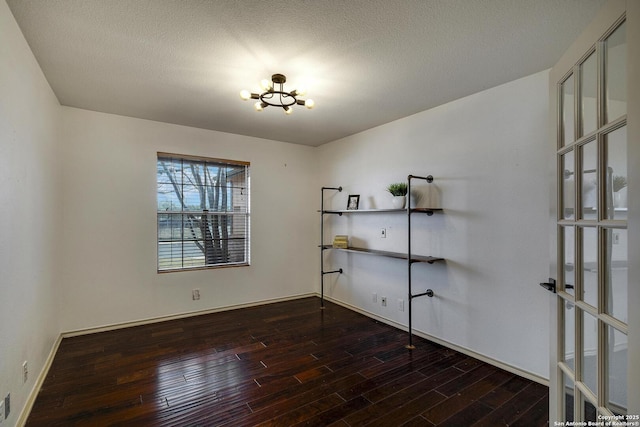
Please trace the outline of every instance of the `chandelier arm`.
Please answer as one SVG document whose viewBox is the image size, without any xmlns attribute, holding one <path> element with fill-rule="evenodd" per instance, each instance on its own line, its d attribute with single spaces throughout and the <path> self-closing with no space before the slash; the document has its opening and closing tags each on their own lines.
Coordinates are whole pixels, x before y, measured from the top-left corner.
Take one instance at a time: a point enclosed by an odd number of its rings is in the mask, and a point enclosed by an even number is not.
<svg viewBox="0 0 640 427">
<path fill-rule="evenodd" d="M 283 108 L 291 106 L 297 104 L 297 99 L 289 93 L 282 91 L 273 91 L 271 92 L 265 92 L 260 95 L 260 100 L 268 105 Z M 288 100 L 287 98 L 291 98 L 293 100 Z M 277 94 L 278 98 L 274 99 Z"/>
<path fill-rule="evenodd" d="M 290 110 L 290 107 L 294 105 L 306 105 L 306 101 L 303 99 L 298 99 L 299 94 L 294 90 L 290 92 L 286 92 L 284 89 L 284 84 L 286 81 L 286 77 L 281 74 L 274 74 L 272 77 L 272 84 L 269 88 L 258 94 L 256 93 L 251 93 L 250 98 L 259 100 L 262 108 L 266 108 L 267 106 L 271 106 L 283 108 L 286 111 Z M 279 89 L 280 90 L 275 90 L 277 84 Z M 307 106 L 308 108 L 312 108 L 312 106 Z"/>
</svg>

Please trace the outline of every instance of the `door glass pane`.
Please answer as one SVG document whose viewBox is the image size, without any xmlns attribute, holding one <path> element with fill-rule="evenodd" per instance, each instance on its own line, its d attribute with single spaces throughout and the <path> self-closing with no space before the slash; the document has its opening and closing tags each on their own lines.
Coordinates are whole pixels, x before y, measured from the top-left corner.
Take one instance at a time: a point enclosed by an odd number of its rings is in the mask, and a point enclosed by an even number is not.
<svg viewBox="0 0 640 427">
<path fill-rule="evenodd" d="M 605 251 L 605 258 L 606 307 L 606 313 L 625 323 L 628 323 L 627 312 L 628 282 L 628 273 L 627 266 L 628 262 L 627 249 L 627 229 L 605 229 L 606 240 Z"/>
<path fill-rule="evenodd" d="M 562 141 L 562 145 L 567 145 L 575 140 L 575 133 L 574 124 L 575 120 L 574 91 L 574 77 L 572 75 L 564 81 L 561 86 L 561 94 L 562 98 L 561 105 L 561 113 Z"/>
<path fill-rule="evenodd" d="M 627 413 L 627 335 L 610 326 L 607 329 L 607 407 L 615 414 L 622 415 Z"/>
<path fill-rule="evenodd" d="M 604 136 L 605 146 L 607 170 L 607 186 L 606 190 L 607 210 L 607 219 L 626 219 L 627 197 L 627 128 L 624 126 Z"/>
<path fill-rule="evenodd" d="M 575 232 L 573 227 L 564 227 L 563 237 L 564 255 L 563 282 L 565 291 L 575 296 Z"/>
<path fill-rule="evenodd" d="M 582 168 L 581 172 L 582 180 L 582 191 L 581 195 L 582 201 L 582 219 L 597 219 L 597 169 L 597 145 L 595 141 L 591 141 L 583 146 L 581 150 L 581 162 Z"/>
<path fill-rule="evenodd" d="M 627 48 L 626 41 L 626 26 L 623 22 L 606 40 L 604 45 L 605 51 L 605 112 L 606 122 L 608 123 L 625 114 L 627 110 L 627 90 L 626 86 L 627 78 L 626 71 L 627 65 L 626 52 Z"/>
<path fill-rule="evenodd" d="M 597 417 L 597 411 L 595 405 L 593 404 L 585 398 L 583 398 L 584 406 L 584 412 L 583 421 L 590 421 L 595 423 L 591 425 L 595 425 L 595 424 Z"/>
<path fill-rule="evenodd" d="M 581 90 L 580 95 L 581 127 L 581 135 L 583 136 L 596 130 L 597 126 L 597 106 L 596 102 L 597 86 L 597 68 L 596 55 L 594 51 L 580 66 L 580 86 Z"/>
<path fill-rule="evenodd" d="M 564 400 L 565 406 L 564 413 L 565 411 L 565 421 L 574 421 L 574 383 L 570 376 L 563 372 L 563 386 L 565 398 Z"/>
<path fill-rule="evenodd" d="M 570 367 L 573 372 L 575 372 L 575 305 L 565 301 L 563 310 L 564 326 L 564 338 L 563 340 L 564 344 L 563 361 Z"/>
<path fill-rule="evenodd" d="M 585 227 L 581 229 L 582 271 L 582 288 L 581 299 L 594 307 L 598 307 L 598 242 L 597 229 L 594 227 Z"/>
<path fill-rule="evenodd" d="M 597 371 L 598 367 L 597 360 L 597 319 L 586 311 L 582 311 L 582 347 L 581 351 L 582 361 L 581 377 L 583 382 L 595 395 L 597 392 Z"/>
<path fill-rule="evenodd" d="M 574 152 L 570 151 L 561 156 L 562 184 L 562 203 L 563 205 L 561 209 L 563 219 L 573 219 L 575 210 L 575 181 L 574 158 Z"/>
</svg>

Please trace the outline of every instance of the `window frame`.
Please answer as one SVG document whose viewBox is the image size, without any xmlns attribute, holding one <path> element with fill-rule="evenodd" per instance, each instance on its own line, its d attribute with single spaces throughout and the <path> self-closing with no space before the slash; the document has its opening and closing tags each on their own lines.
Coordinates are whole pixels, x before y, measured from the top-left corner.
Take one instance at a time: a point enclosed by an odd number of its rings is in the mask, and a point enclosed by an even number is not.
<svg viewBox="0 0 640 427">
<path fill-rule="evenodd" d="M 156 152 L 156 271 L 161 273 L 250 266 L 250 162 L 162 152 Z M 176 175 L 171 175 L 163 161 L 181 165 Z M 224 182 L 218 182 L 210 172 L 220 168 L 224 171 L 217 178 L 224 176 Z M 192 207 L 193 201 L 188 196 L 199 196 L 199 207 Z M 185 171 L 185 165 L 195 165 L 197 169 L 191 168 L 192 175 Z M 168 256 L 163 256 L 162 246 L 169 245 Z M 235 175 L 227 175 L 228 169 L 242 170 Z M 166 193 L 177 202 L 167 204 Z M 220 199 L 213 197 L 217 190 L 221 190 Z M 234 184 L 233 177 L 243 176 Z M 173 247 L 179 248 L 179 253 L 173 252 Z M 191 192 L 187 193 L 186 187 L 191 187 Z M 160 171 L 161 167 L 165 168 L 165 172 Z M 167 187 L 174 191 L 168 191 Z"/>
</svg>

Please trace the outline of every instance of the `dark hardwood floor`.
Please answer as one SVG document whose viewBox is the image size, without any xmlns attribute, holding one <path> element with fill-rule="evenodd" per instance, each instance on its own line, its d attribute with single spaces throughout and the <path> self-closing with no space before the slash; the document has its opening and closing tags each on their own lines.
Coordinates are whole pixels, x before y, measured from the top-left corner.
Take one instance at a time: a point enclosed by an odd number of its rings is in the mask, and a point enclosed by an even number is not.
<svg viewBox="0 0 640 427">
<path fill-rule="evenodd" d="M 28 419 L 27 426 L 251 426 L 255 425 L 372 426 L 547 426 L 548 391 L 546 387 L 420 338 L 415 338 L 416 350 L 405 350 L 406 333 L 331 303 L 320 311 L 318 297 L 297 300 L 64 339 Z"/>
</svg>

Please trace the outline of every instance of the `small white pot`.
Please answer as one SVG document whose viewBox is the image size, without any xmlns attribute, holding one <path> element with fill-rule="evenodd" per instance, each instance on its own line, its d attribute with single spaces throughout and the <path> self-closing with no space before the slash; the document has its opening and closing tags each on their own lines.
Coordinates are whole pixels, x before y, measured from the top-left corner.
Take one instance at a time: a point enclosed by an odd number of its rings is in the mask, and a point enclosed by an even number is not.
<svg viewBox="0 0 640 427">
<path fill-rule="evenodd" d="M 405 206 L 406 200 L 406 196 L 393 196 L 392 199 L 392 205 L 394 209 L 403 209 Z"/>
</svg>

